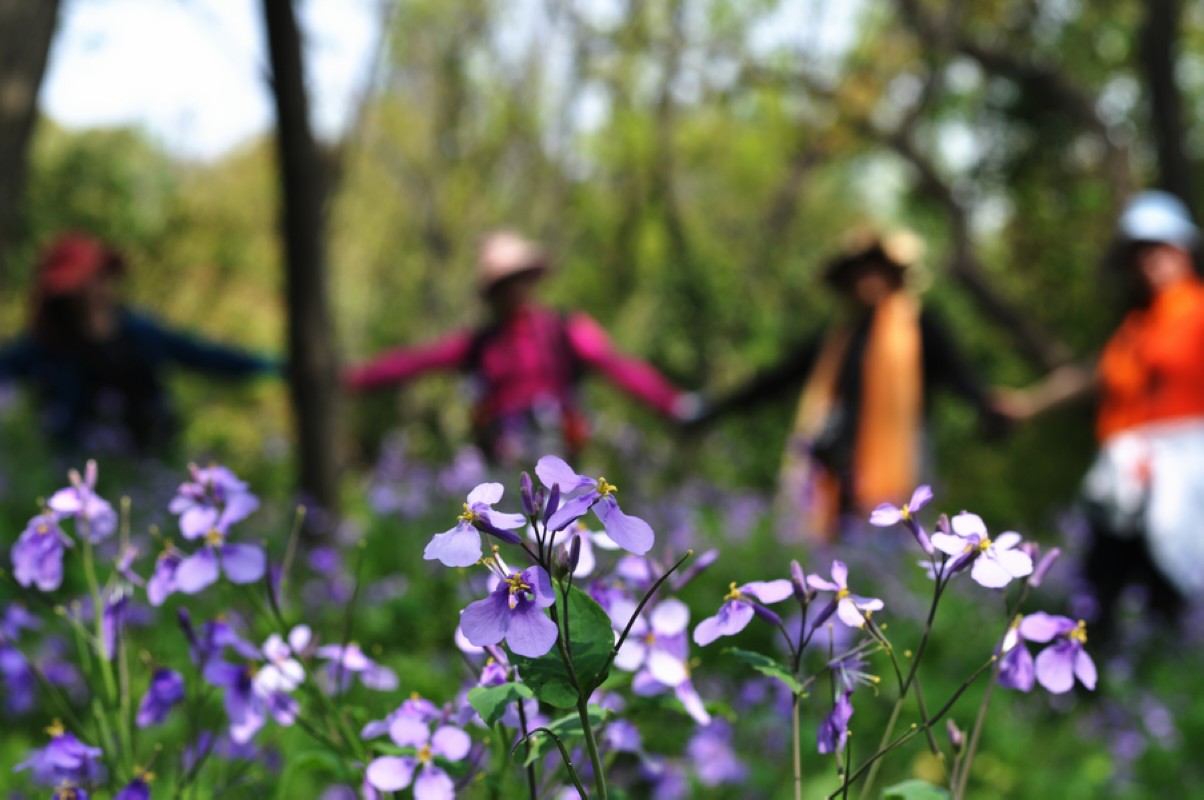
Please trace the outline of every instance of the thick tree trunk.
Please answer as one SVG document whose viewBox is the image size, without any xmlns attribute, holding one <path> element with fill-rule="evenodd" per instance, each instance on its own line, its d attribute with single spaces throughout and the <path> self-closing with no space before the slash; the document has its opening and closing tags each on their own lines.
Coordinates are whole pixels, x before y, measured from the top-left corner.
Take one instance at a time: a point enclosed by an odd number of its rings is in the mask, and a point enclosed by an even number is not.
<svg viewBox="0 0 1204 800">
<path fill-rule="evenodd" d="M 16 225 L 27 169 L 27 156 L 37 114 L 37 98 L 44 74 L 58 15 L 59 0 L 0 0 L 0 290 L 9 274 L 8 253 L 16 233 Z"/>
<path fill-rule="evenodd" d="M 281 185 L 281 224 L 285 246 L 288 325 L 289 383 L 297 433 L 300 489 L 307 499 L 329 514 L 338 513 L 338 476 L 336 452 L 337 371 L 330 320 L 327 274 L 324 207 L 327 188 L 322 162 L 310 127 L 303 69 L 301 40 L 291 0 L 263 0 L 272 71 L 273 92 L 277 111 L 277 145 Z M 330 524 L 310 527 L 311 534 L 320 535 L 330 532 Z M 331 520 L 325 513 L 318 519 Z"/>
<path fill-rule="evenodd" d="M 1194 204 L 1192 165 L 1183 146 L 1185 125 L 1182 99 L 1175 76 L 1175 66 L 1178 49 L 1181 12 L 1181 0 L 1150 0 L 1146 5 L 1147 13 L 1141 37 L 1141 68 L 1144 74 L 1150 105 L 1150 123 L 1158 155 L 1158 183 L 1160 187 L 1178 196 L 1191 208 Z"/>
</svg>

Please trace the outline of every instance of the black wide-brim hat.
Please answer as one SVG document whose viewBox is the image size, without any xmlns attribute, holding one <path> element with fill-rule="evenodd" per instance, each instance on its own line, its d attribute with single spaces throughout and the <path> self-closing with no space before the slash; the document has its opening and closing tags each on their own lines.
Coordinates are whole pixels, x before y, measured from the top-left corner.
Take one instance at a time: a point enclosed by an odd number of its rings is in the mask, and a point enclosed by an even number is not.
<svg viewBox="0 0 1204 800">
<path fill-rule="evenodd" d="M 924 243 L 913 231 L 900 229 L 883 232 L 861 228 L 847 235 L 845 248 L 826 265 L 823 271 L 823 280 L 829 285 L 843 290 L 868 266 L 877 266 L 895 274 L 901 279 L 906 272 L 920 261 L 924 252 Z"/>
</svg>

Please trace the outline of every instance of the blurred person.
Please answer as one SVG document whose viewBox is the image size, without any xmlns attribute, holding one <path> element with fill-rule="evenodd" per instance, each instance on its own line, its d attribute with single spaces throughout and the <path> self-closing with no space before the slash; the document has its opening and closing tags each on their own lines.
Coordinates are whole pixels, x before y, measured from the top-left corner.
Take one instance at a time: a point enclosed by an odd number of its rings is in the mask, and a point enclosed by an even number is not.
<svg viewBox="0 0 1204 800">
<path fill-rule="evenodd" d="M 555 452 L 571 460 L 581 452 L 588 439 L 588 425 L 578 401 L 579 384 L 586 370 L 595 370 L 620 389 L 670 419 L 686 422 L 698 414 L 702 401 L 697 394 L 680 390 L 647 364 L 619 353 L 599 324 L 582 311 L 564 312 L 541 305 L 537 298 L 539 286 L 552 266 L 544 248 L 509 230 L 486 235 L 478 254 L 477 291 L 487 310 L 489 322 L 474 330 L 459 330 L 424 345 L 396 348 L 345 372 L 345 384 L 353 393 L 396 386 L 435 370 L 460 370 L 468 375 L 472 402 L 472 423 L 476 442 L 491 463 L 511 466 Z"/>
<path fill-rule="evenodd" d="M 883 233 L 860 227 L 849 234 L 847 248 L 826 266 L 823 280 L 846 303 L 844 318 L 790 350 L 784 358 L 711 406 L 707 418 L 748 409 L 802 383 L 803 388 L 781 470 L 778 513 L 793 534 L 821 543 L 833 542 L 843 530 L 864 522 L 871 509 L 886 502 L 902 506 L 929 469 L 924 426 L 934 387 L 944 385 L 971 402 L 994 431 L 1002 421 L 980 381 L 959 354 L 949 334 L 933 313 L 921 307 L 917 293 L 907 287 L 907 278 L 923 255 L 923 241 L 906 229 Z"/>
<path fill-rule="evenodd" d="M 220 378 L 245 378 L 279 371 L 277 361 L 226 347 L 166 327 L 145 314 L 126 307 L 120 300 L 120 282 L 128 267 L 123 256 L 112 247 L 86 234 L 69 233 L 59 236 L 41 254 L 34 278 L 31 321 L 27 331 L 0 349 L 0 383 L 22 381 L 36 392 L 42 425 L 54 445 L 66 451 L 99 448 L 142 455 L 154 453 L 170 443 L 179 423 L 165 383 L 169 368 L 176 367 Z"/>
<path fill-rule="evenodd" d="M 1197 273 L 1195 255 L 1201 243 L 1200 232 L 1182 201 L 1163 191 L 1144 191 L 1131 198 L 1118 219 L 1115 238 L 1105 258 L 1109 273 L 1120 280 L 1127 312 L 1092 368 L 1068 364 L 1028 389 L 1005 396 L 1012 417 L 1029 418 L 1075 399 L 1095 397 L 1098 453 L 1082 484 L 1081 495 L 1092 533 L 1084 571 L 1099 607 L 1092 634 L 1106 640 L 1114 630 L 1117 600 L 1128 585 L 1144 586 L 1151 610 L 1168 620 L 1177 620 L 1186 597 L 1204 594 L 1204 370 L 1204 284 Z"/>
</svg>

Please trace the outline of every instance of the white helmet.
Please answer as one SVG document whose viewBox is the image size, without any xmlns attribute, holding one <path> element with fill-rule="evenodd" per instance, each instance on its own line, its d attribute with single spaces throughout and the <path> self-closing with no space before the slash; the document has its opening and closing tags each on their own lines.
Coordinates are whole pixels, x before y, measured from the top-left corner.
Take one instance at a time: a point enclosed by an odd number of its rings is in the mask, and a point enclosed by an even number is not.
<svg viewBox="0 0 1204 800">
<path fill-rule="evenodd" d="M 1117 239 L 1122 242 L 1155 242 L 1169 244 L 1189 252 L 1194 251 L 1200 242 L 1200 230 L 1193 222 L 1186 206 L 1179 198 L 1165 191 L 1149 190 L 1137 194 L 1128 202 L 1117 223 Z"/>
</svg>

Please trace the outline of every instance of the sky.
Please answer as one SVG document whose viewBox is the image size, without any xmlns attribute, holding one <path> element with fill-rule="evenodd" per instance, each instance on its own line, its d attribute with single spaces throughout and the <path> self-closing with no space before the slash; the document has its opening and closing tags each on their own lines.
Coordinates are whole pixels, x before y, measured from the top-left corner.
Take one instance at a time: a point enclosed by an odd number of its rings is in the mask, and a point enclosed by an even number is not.
<svg viewBox="0 0 1204 800">
<path fill-rule="evenodd" d="M 258 0 L 65 0 L 39 101 L 44 114 L 70 129 L 137 124 L 179 157 L 211 161 L 271 126 L 274 111 L 265 78 L 268 64 Z M 345 124 L 370 70 L 377 34 L 378 0 L 305 0 L 300 5 L 301 25 L 306 41 L 313 123 L 319 135 L 333 135 Z"/>
</svg>

